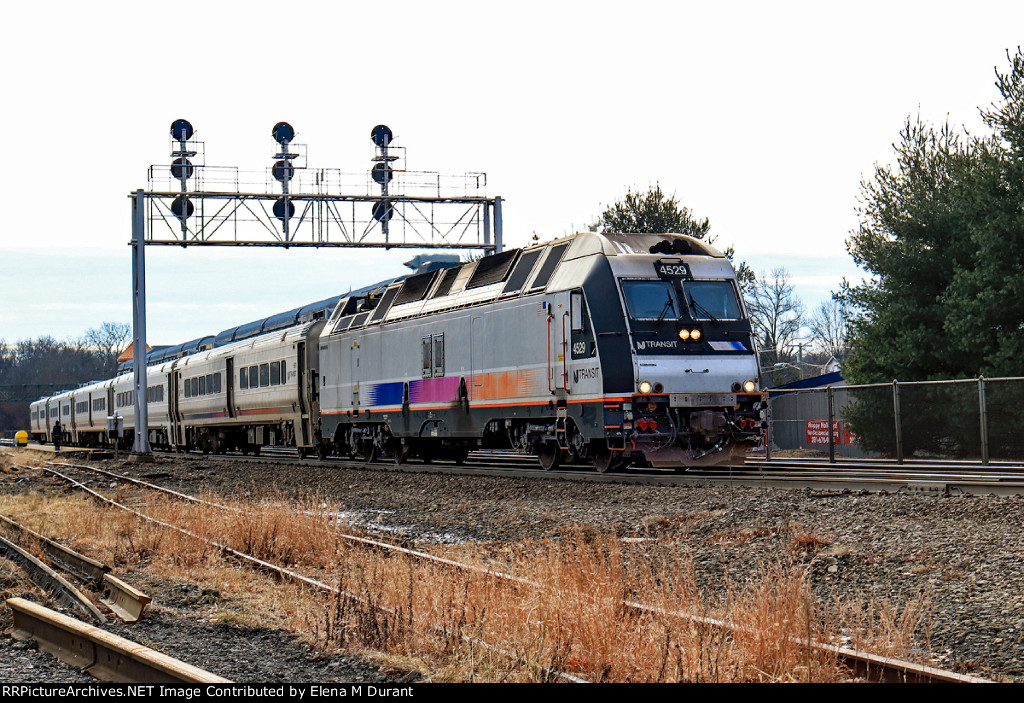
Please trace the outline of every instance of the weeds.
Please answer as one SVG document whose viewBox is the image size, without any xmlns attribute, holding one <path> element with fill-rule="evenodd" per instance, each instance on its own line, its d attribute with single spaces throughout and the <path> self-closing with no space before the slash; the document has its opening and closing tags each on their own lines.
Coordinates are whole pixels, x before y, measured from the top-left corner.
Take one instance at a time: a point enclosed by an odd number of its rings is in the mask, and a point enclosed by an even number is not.
<svg viewBox="0 0 1024 703">
<path fill-rule="evenodd" d="M 0 496 L 0 508 L 42 533 L 89 545 L 87 551 L 111 564 L 147 567 L 147 571 L 208 584 L 225 595 L 210 605 L 220 619 L 232 619 L 231 599 L 248 599 L 263 604 L 259 610 L 323 646 L 378 650 L 397 657 L 418 656 L 436 681 L 548 681 L 560 670 L 591 680 L 624 682 L 837 681 L 844 677 L 834 658 L 800 644 L 809 640 L 832 641 L 837 632 L 847 632 L 857 645 L 892 656 L 907 653 L 928 609 L 923 598 L 898 608 L 883 602 L 825 608 L 812 596 L 805 569 L 766 563 L 757 578 L 728 588 L 716 598 L 705 593 L 693 563 L 684 552 L 660 550 L 625 560 L 621 541 L 592 527 L 580 526 L 565 531 L 560 539 L 484 551 L 480 564 L 499 556 L 509 572 L 540 585 L 534 588 L 477 572 L 458 571 L 435 564 L 349 546 L 337 528 L 339 508 L 316 498 L 293 502 L 277 499 L 233 506 L 238 512 L 173 501 L 156 501 L 148 511 L 153 517 L 185 527 L 197 535 L 335 584 L 338 592 L 330 598 L 295 583 L 272 584 L 263 576 L 224 567 L 219 550 L 201 540 L 145 523 L 126 513 L 100 507 L 76 497 L 47 498 L 33 493 L 16 499 Z M 812 552 L 830 543 L 817 535 L 783 528 L 767 531 L 791 533 L 791 543 Z M 647 527 L 653 532 L 665 528 L 667 520 L 655 515 Z M 723 632 L 710 618 L 733 622 L 737 628 Z M 642 611 L 623 603 L 634 600 L 650 607 Z"/>
</svg>

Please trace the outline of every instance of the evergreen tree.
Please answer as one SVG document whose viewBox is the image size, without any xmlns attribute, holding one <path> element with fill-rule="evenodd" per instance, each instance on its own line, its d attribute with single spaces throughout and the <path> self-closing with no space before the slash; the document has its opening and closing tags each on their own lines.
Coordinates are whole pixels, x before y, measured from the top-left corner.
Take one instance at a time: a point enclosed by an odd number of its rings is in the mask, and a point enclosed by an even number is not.
<svg viewBox="0 0 1024 703">
<path fill-rule="evenodd" d="M 1020 375 L 1024 349 L 1024 56 L 1019 47 L 1006 71 L 995 70 L 999 100 L 981 114 L 993 135 L 983 139 L 908 121 L 896 148 L 896 165 L 876 168 L 873 179 L 863 184 L 859 226 L 846 244 L 855 261 L 873 277 L 859 286 L 845 285 L 840 299 L 856 312 L 850 324 L 849 355 L 842 366 L 847 381 L 858 383 Z M 904 452 L 975 457 L 978 450 L 977 395 L 967 386 L 922 386 L 905 389 L 900 403 Z M 854 402 L 845 413 L 865 448 L 891 452 L 894 441 L 892 407 L 864 392 L 864 402 Z M 1015 384 L 992 384 L 987 393 L 990 452 L 1011 455 L 1019 430 L 1016 412 L 997 412 L 996 408 L 1020 408 L 1020 393 Z"/>
<path fill-rule="evenodd" d="M 979 171 L 979 185 L 972 195 L 978 218 L 967 231 L 973 258 L 970 264 L 956 271 L 950 297 L 958 301 L 946 322 L 947 329 L 960 346 L 960 352 L 976 358 L 970 375 L 1001 376 L 1020 376 L 1024 357 L 1024 56 L 1019 48 L 1015 56 L 1008 55 L 1011 69 L 1004 73 L 996 72 L 996 85 L 1002 99 L 981 115 L 996 137 L 987 152 Z"/>
<path fill-rule="evenodd" d="M 675 195 L 667 196 L 662 190 L 659 183 L 643 194 L 628 189 L 624 199 L 605 209 L 597 223 L 589 229 L 609 233 L 651 233 L 656 234 L 675 233 L 688 235 L 712 245 L 716 238 L 710 235 L 710 223 L 708 218 L 698 220 L 687 207 L 681 206 Z M 738 282 L 742 291 L 755 280 L 755 275 L 744 261 L 736 267 Z M 724 253 L 729 260 L 733 261 L 734 251 L 731 246 Z"/>
<path fill-rule="evenodd" d="M 666 196 L 658 183 L 644 194 L 635 193 L 628 189 L 625 198 L 608 208 L 602 213 L 599 224 L 601 231 L 612 233 L 677 233 L 686 234 L 699 239 L 706 239 L 711 225 L 706 217 L 702 222 L 694 218 L 689 209 L 679 205 L 676 195 Z M 707 239 L 710 244 L 714 239 Z"/>
<path fill-rule="evenodd" d="M 964 308 L 964 301 L 949 290 L 958 271 L 972 266 L 974 246 L 968 232 L 983 215 L 982 204 L 976 196 L 989 149 L 987 144 L 971 137 L 958 135 L 948 125 L 938 130 L 909 119 L 896 146 L 895 166 L 877 166 L 873 180 L 862 183 L 862 205 L 858 210 L 860 225 L 847 241 L 847 248 L 857 264 L 873 276 L 857 287 L 845 283 L 840 299 L 856 313 L 850 324 L 850 355 L 843 365 L 844 376 L 850 383 L 865 383 L 962 377 L 973 373 L 975 357 L 950 335 L 946 324 L 953 311 Z"/>
</svg>

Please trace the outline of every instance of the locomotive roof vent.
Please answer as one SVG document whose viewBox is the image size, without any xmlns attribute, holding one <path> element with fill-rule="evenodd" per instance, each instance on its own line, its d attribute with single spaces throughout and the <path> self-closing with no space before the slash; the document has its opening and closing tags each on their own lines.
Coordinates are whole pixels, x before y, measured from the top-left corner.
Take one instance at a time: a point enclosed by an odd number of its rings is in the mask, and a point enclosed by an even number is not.
<svg viewBox="0 0 1024 703">
<path fill-rule="evenodd" d="M 689 241 L 681 238 L 677 238 L 671 240 L 665 239 L 650 247 L 649 252 L 654 254 L 702 255 L 706 252 L 700 250 Z"/>
</svg>

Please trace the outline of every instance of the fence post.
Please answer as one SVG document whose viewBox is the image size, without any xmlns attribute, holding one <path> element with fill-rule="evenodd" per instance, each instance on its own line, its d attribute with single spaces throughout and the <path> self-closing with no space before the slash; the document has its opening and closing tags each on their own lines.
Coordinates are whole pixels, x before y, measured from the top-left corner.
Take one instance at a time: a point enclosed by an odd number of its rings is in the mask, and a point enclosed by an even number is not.
<svg viewBox="0 0 1024 703">
<path fill-rule="evenodd" d="M 902 464 L 904 459 L 903 452 L 900 413 L 900 402 L 898 381 L 894 378 L 893 385 L 893 400 L 895 427 L 896 455 L 897 464 Z"/>
<path fill-rule="evenodd" d="M 833 388 L 830 384 L 827 388 L 828 418 L 829 455 L 829 463 L 835 463 L 835 439 L 833 431 L 834 415 L 834 393 Z"/>
<path fill-rule="evenodd" d="M 984 466 L 989 464 L 989 453 L 987 423 L 987 412 L 985 390 L 985 382 L 983 376 L 979 376 L 978 381 L 979 410 L 981 446 L 981 462 Z"/>
</svg>

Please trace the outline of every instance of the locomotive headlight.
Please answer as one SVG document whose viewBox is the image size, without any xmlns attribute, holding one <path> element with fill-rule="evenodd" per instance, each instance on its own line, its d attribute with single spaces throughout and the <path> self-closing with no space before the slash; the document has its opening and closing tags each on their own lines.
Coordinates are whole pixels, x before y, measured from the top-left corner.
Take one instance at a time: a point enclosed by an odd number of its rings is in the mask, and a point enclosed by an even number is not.
<svg viewBox="0 0 1024 703">
<path fill-rule="evenodd" d="M 700 341 L 702 334 L 700 328 L 696 328 L 691 330 L 690 334 L 691 340 L 696 341 Z"/>
<path fill-rule="evenodd" d="M 648 381 L 644 380 L 639 383 L 638 388 L 641 394 L 649 394 L 652 390 L 652 384 Z"/>
<path fill-rule="evenodd" d="M 743 384 L 743 390 L 748 393 L 751 393 L 755 391 L 757 387 L 755 381 L 751 380 L 746 380 Z"/>
<path fill-rule="evenodd" d="M 680 329 L 678 333 L 679 338 L 684 341 L 689 339 L 690 335 L 690 331 L 686 329 Z"/>
</svg>

